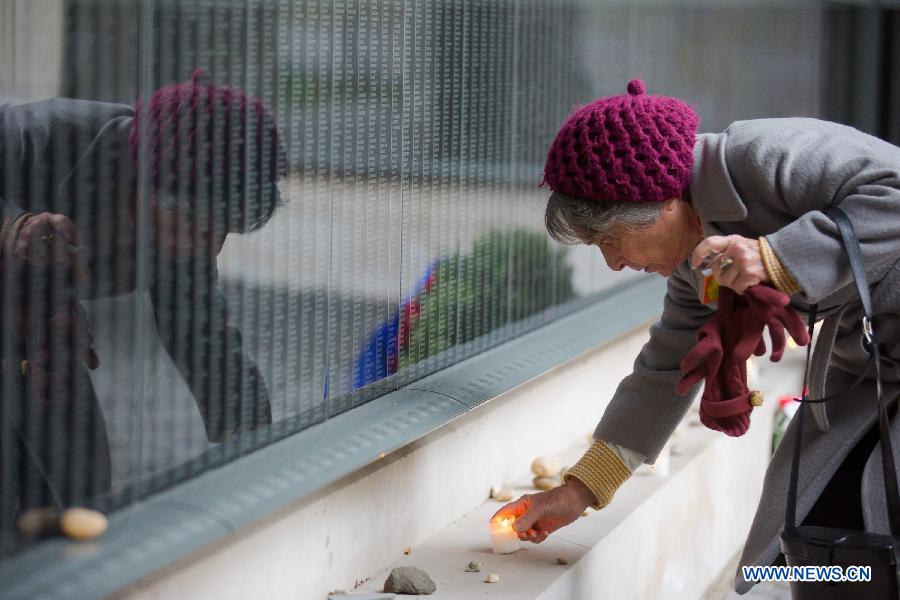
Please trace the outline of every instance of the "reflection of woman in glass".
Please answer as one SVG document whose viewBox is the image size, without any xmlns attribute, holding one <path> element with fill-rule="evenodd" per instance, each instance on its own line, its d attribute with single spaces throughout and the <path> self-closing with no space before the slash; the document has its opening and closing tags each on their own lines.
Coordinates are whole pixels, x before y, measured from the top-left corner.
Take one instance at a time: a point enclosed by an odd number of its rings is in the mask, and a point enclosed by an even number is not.
<svg viewBox="0 0 900 600">
<path fill-rule="evenodd" d="M 18 501 L 4 489 L 0 518 L 6 518 L 19 507 L 45 503 L 49 492 L 61 503 L 86 502 L 109 487 L 109 459 L 105 428 L 87 372 L 99 363 L 79 300 L 146 290 L 153 304 L 158 334 L 191 390 L 210 441 L 219 441 L 272 421 L 267 389 L 254 363 L 244 354 L 240 332 L 227 324 L 225 300 L 217 285 L 216 258 L 228 233 L 253 231 L 266 223 L 281 200 L 275 182 L 285 174 L 286 165 L 272 117 L 260 101 L 232 88 L 201 83 L 199 71 L 189 83 L 164 86 L 138 107 L 59 98 L 26 105 L 0 107 L 0 242 L 2 373 L 2 481 L 19 481 Z"/>
</svg>

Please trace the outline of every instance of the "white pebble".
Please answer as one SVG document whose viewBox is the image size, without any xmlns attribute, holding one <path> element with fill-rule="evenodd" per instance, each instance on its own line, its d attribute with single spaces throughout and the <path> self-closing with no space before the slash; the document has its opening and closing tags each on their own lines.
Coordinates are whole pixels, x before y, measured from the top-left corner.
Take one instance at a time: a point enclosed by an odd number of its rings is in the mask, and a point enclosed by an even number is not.
<svg viewBox="0 0 900 600">
<path fill-rule="evenodd" d="M 560 462 L 558 458 L 554 456 L 540 456 L 533 460 L 531 467 L 533 474 L 539 477 L 556 477 L 560 471 Z"/>
<path fill-rule="evenodd" d="M 507 488 L 503 488 L 493 495 L 493 499 L 500 502 L 508 502 L 513 499 L 514 495 L 511 489 Z"/>
<path fill-rule="evenodd" d="M 498 574 L 492 573 L 488 574 L 485 580 L 486 583 L 496 583 L 500 581 L 500 577 Z"/>
<path fill-rule="evenodd" d="M 96 538 L 103 534 L 108 528 L 108 521 L 105 515 L 97 511 L 81 508 L 70 508 L 63 513 L 60 519 L 60 528 L 63 533 L 69 537 L 76 540 L 91 540 Z"/>
<path fill-rule="evenodd" d="M 546 491 L 557 487 L 562 484 L 557 480 L 553 478 L 549 477 L 535 477 L 533 480 L 533 486 L 539 490 Z"/>
</svg>

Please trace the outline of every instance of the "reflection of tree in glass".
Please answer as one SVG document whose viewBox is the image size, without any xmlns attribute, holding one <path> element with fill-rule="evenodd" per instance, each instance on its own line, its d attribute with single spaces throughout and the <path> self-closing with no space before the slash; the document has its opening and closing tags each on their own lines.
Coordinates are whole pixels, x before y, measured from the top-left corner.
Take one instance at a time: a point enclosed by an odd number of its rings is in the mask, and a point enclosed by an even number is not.
<svg viewBox="0 0 900 600">
<path fill-rule="evenodd" d="M 567 248 L 552 245 L 544 233 L 517 229 L 509 231 L 491 231 L 478 238 L 468 254 L 458 253 L 439 259 L 430 265 L 419 281 L 416 292 L 398 308 L 397 314 L 373 333 L 358 358 L 354 378 L 355 387 L 361 387 L 462 343 L 473 340 L 511 322 L 517 321 L 575 297 L 571 279 L 572 271 L 566 260 Z"/>
</svg>

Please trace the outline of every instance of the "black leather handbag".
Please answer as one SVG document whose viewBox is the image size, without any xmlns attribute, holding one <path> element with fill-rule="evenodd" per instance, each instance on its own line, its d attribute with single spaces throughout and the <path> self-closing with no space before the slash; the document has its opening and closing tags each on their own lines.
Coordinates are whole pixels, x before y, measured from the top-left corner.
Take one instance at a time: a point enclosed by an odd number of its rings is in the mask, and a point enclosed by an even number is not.
<svg viewBox="0 0 900 600">
<path fill-rule="evenodd" d="M 843 599 L 864 600 L 898 599 L 898 550 L 900 541 L 900 499 L 890 433 L 890 422 L 882 391 L 879 348 L 873 340 L 871 301 L 858 241 L 851 222 L 840 208 L 832 208 L 827 213 L 837 224 L 843 240 L 864 312 L 862 320 L 863 333 L 870 356 L 868 366 L 850 388 L 854 389 L 874 366 L 876 383 L 877 410 L 885 488 L 891 535 L 877 534 L 859 530 L 796 524 L 797 495 L 804 417 L 808 404 L 828 401 L 834 396 L 810 401 L 807 390 L 811 349 L 807 348 L 806 369 L 804 378 L 802 403 L 797 412 L 797 423 L 788 494 L 784 529 L 781 535 L 781 549 L 789 567 L 841 567 L 845 575 L 849 566 L 871 567 L 871 581 L 790 581 L 793 600 L 834 600 Z M 812 306 L 809 318 L 810 339 L 816 314 L 816 306 Z M 847 493 L 861 493 L 858 489 Z M 867 406 L 861 403 L 860 410 Z"/>
</svg>

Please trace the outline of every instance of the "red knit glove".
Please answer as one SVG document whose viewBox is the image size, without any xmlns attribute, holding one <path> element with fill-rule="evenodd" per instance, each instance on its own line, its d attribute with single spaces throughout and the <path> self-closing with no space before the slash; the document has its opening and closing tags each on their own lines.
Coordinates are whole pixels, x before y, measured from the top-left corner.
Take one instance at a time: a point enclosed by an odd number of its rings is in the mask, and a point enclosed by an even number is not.
<svg viewBox="0 0 900 600">
<path fill-rule="evenodd" d="M 734 436 L 742 435 L 749 426 L 750 392 L 747 388 L 746 359 L 752 351 L 759 349 L 755 343 L 747 351 L 748 341 L 759 337 L 761 326 L 748 308 L 746 300 L 724 286 L 720 290 L 717 313 L 698 331 L 698 343 L 684 359 L 681 364 L 684 375 L 676 385 L 676 391 L 681 394 L 687 393 L 699 381 L 705 379 L 705 384 L 700 403 L 700 420 L 707 427 Z M 746 356 L 739 355 L 746 352 Z"/>
<path fill-rule="evenodd" d="M 746 299 L 727 288 L 720 288 L 719 305 L 717 312 L 723 346 L 723 358 L 718 370 L 707 378 L 700 405 L 700 421 L 711 429 L 723 432 L 730 436 L 740 436 L 748 429 L 750 413 L 752 409 L 750 398 L 751 393 L 747 386 L 746 360 L 758 347 L 754 340 L 761 337 L 762 327 L 748 308 Z"/>
<path fill-rule="evenodd" d="M 782 358 L 785 347 L 785 328 L 799 346 L 806 346 L 810 341 L 807 326 L 799 314 L 789 305 L 790 299 L 788 295 L 776 289 L 762 285 L 755 285 L 745 290 L 745 296 L 748 301 L 750 308 L 758 319 L 768 327 L 772 343 L 771 361 L 778 362 Z M 759 343 L 763 349 L 758 355 L 764 354 L 765 350 L 764 341 L 760 335 Z"/>
<path fill-rule="evenodd" d="M 724 353 L 721 335 L 720 319 L 718 311 L 711 319 L 698 330 L 698 342 L 694 347 L 683 359 L 680 364 L 683 374 L 676 384 L 676 392 L 681 395 L 688 393 L 693 386 L 699 382 L 714 376 L 718 373 Z"/>
<path fill-rule="evenodd" d="M 766 349 L 762 332 L 768 324 L 773 342 L 772 361 L 780 360 L 785 346 L 784 330 L 787 329 L 801 346 L 810 342 L 802 319 L 789 305 L 789 299 L 786 294 L 759 284 L 750 288 L 742 296 L 725 287 L 720 288 L 717 313 L 698 331 L 698 343 L 680 364 L 685 375 L 676 383 L 676 393 L 683 394 L 701 380 L 706 379 L 700 405 L 700 420 L 708 427 L 731 436 L 740 436 L 748 430 L 750 411 L 762 400 L 747 388 L 746 360 L 753 354 L 763 355 Z"/>
<path fill-rule="evenodd" d="M 70 399 L 75 396 L 74 386 L 78 383 L 79 362 L 91 370 L 98 368 L 99 360 L 93 348 L 94 340 L 85 310 L 78 300 L 68 300 L 61 303 L 49 317 L 39 318 L 29 310 L 23 311 L 23 328 L 26 333 L 26 360 L 20 366 L 21 373 L 32 381 L 34 393 L 39 404 L 45 408 L 57 401 Z"/>
<path fill-rule="evenodd" d="M 707 382 L 700 404 L 700 421 L 707 427 L 713 430 L 722 432 L 729 436 L 738 437 L 746 432 L 750 424 L 750 414 L 754 405 L 753 400 L 754 392 L 748 389 L 747 382 L 746 362 L 728 361 L 723 365 L 713 382 Z"/>
<path fill-rule="evenodd" d="M 47 320 L 27 318 L 28 324 L 35 334 L 37 345 L 33 348 L 29 347 L 29 359 L 42 369 L 50 371 L 68 367 L 75 361 L 80 361 L 91 370 L 98 368 L 99 360 L 93 348 L 94 339 L 86 312 L 78 300 L 69 300 L 60 304 Z"/>
<path fill-rule="evenodd" d="M 746 301 L 727 287 L 720 289 L 717 312 L 707 323 L 698 330 L 698 342 L 681 362 L 681 368 L 684 374 L 676 385 L 677 394 L 685 394 L 697 383 L 710 377 L 715 378 L 723 363 L 727 347 L 729 356 L 747 359 L 753 353 L 760 355 L 765 351 L 765 345 L 757 342 L 757 338 L 761 341 L 762 325 L 746 307 Z"/>
</svg>

